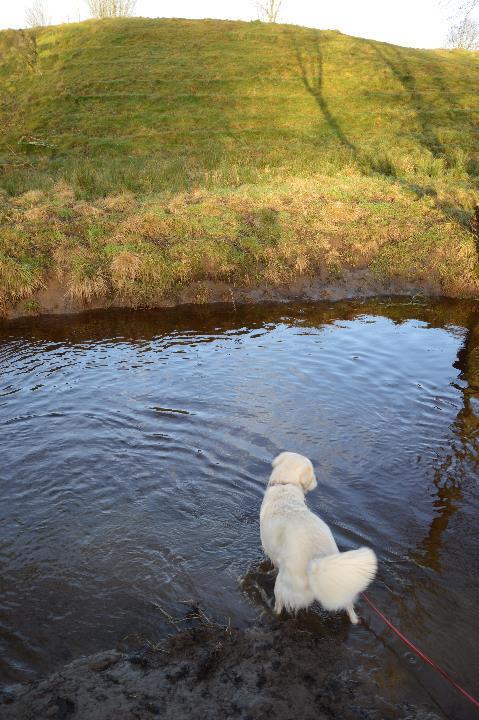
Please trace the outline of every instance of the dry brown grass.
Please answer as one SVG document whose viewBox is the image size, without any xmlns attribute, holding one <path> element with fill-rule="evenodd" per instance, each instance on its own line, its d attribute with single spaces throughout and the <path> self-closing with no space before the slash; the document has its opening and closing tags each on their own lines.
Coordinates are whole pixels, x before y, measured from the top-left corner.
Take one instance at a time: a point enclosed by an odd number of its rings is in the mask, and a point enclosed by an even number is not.
<svg viewBox="0 0 479 720">
<path fill-rule="evenodd" d="M 57 200 L 61 200 L 65 204 L 69 204 L 75 200 L 75 191 L 67 182 L 60 178 L 53 187 L 53 195 Z"/>
<path fill-rule="evenodd" d="M 157 256 L 152 255 L 135 253 L 130 251 L 119 251 L 111 261 L 110 270 L 112 289 L 117 296 L 133 305 L 150 305 L 162 298 L 172 287 L 174 281 L 170 270 L 164 260 Z"/>
<path fill-rule="evenodd" d="M 125 299 L 129 299 L 135 295 L 138 284 L 144 279 L 145 273 L 144 259 L 136 253 L 128 251 L 120 251 L 113 259 L 110 266 L 112 286 L 113 290 Z"/>
<path fill-rule="evenodd" d="M 40 190 L 30 190 L 14 198 L 12 201 L 14 205 L 25 208 L 36 206 L 44 199 L 44 193 Z"/>
<path fill-rule="evenodd" d="M 88 218 L 101 217 L 103 213 L 102 212 L 101 208 L 94 205 L 84 201 L 79 202 L 75 202 L 73 206 L 74 212 L 81 217 Z"/>
<path fill-rule="evenodd" d="M 48 217 L 48 210 L 43 207 L 34 206 L 29 208 L 24 211 L 22 219 L 28 222 L 44 222 Z"/>
<path fill-rule="evenodd" d="M 109 287 L 106 279 L 101 273 L 97 273 L 95 276 L 78 278 L 72 277 L 69 282 L 67 292 L 68 296 L 72 301 L 80 303 L 86 306 L 92 304 L 97 300 L 102 299 L 107 297 L 109 293 Z"/>
<path fill-rule="evenodd" d="M 133 193 L 127 192 L 107 196 L 98 201 L 99 208 L 107 212 L 126 212 L 133 209 L 136 206 L 137 202 Z"/>
</svg>

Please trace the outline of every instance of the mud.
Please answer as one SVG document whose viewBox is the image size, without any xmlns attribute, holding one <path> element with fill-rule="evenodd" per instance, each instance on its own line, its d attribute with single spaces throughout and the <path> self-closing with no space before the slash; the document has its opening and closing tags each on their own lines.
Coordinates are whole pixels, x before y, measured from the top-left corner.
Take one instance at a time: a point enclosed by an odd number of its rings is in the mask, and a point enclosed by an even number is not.
<svg viewBox="0 0 479 720">
<path fill-rule="evenodd" d="M 328 300 L 333 301 L 347 299 L 372 297 L 380 295 L 403 295 L 407 296 L 424 295 L 435 297 L 443 295 L 440 285 L 425 281 L 421 287 L 414 286 L 398 279 L 397 282 L 385 282 L 368 270 L 364 269 L 355 271 L 343 271 L 341 279 L 334 283 L 329 283 L 318 277 L 301 277 L 287 284 L 281 285 L 260 284 L 253 286 L 237 286 L 222 282 L 207 281 L 194 283 L 179 289 L 175 294 L 163 299 L 154 299 L 148 304 L 148 308 L 169 308 L 181 305 L 215 303 L 229 303 L 233 305 L 250 304 L 265 302 L 286 302 L 300 300 L 313 301 Z M 86 304 L 71 299 L 65 287 L 55 278 L 51 278 L 45 287 L 37 293 L 34 301 L 24 302 L 7 310 L 6 318 L 11 319 L 31 315 L 62 314 L 77 314 L 86 310 L 116 308 L 138 308 L 134 303 L 118 296 L 97 298 Z"/>
<path fill-rule="evenodd" d="M 243 632 L 226 627 L 200 625 L 179 633 L 156 646 L 147 644 L 129 652 L 115 650 L 79 659 L 45 680 L 5 690 L 0 700 L 0 715 L 3 720 L 69 720 L 118 720 L 154 718 L 200 720 L 223 720 L 227 718 L 281 720 L 324 720 L 334 718 L 345 720 L 437 720 L 441 717 L 426 704 L 422 707 L 413 706 L 404 698 L 394 698 L 390 687 L 383 686 L 381 669 L 365 669 L 360 653 L 349 650 L 339 637 L 323 637 L 305 631 L 298 620 L 291 619 L 268 626 L 258 626 Z"/>
</svg>

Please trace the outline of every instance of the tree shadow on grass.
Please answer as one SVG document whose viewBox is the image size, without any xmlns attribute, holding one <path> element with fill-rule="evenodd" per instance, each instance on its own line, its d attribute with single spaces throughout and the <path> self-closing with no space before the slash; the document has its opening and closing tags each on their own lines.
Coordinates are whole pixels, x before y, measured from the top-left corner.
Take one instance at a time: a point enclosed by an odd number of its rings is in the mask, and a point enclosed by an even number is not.
<svg viewBox="0 0 479 720">
<path fill-rule="evenodd" d="M 295 34 L 290 28 L 286 31 L 294 51 L 302 82 L 306 90 L 315 100 L 326 123 L 343 147 L 349 151 L 353 160 L 358 161 L 359 157 L 357 147 L 347 136 L 337 119 L 331 111 L 324 93 L 324 62 L 319 31 L 314 31 L 312 45 L 313 53 L 306 54 L 302 49 Z"/>
<path fill-rule="evenodd" d="M 416 79 L 404 54 L 400 49 L 393 46 L 388 47 L 388 50 L 383 49 L 380 44 L 374 43 L 370 43 L 383 62 L 391 71 L 393 75 L 400 83 L 408 94 L 410 99 L 410 103 L 413 108 L 421 130 L 420 139 L 421 144 L 430 151 L 433 157 L 447 157 L 446 148 L 437 135 L 431 121 L 431 117 L 430 113 L 431 107 L 419 89 Z"/>
<path fill-rule="evenodd" d="M 408 179 L 397 174 L 392 161 L 386 156 L 373 157 L 370 152 L 363 151 L 352 141 L 333 113 L 324 92 L 325 76 L 323 51 L 320 31 L 314 31 L 306 49 L 295 32 L 288 28 L 286 32 L 294 52 L 301 80 L 307 92 L 314 98 L 324 120 L 342 147 L 349 152 L 359 171 L 366 175 L 376 173 L 390 179 L 394 177 L 399 184 L 419 198 L 426 196 L 434 198 L 436 208 L 442 212 L 447 219 L 453 219 L 469 229 L 471 220 L 470 214 L 460 204 L 439 198 L 433 183 L 415 182 L 413 178 Z M 448 146 L 441 140 L 433 119 L 436 108 L 421 90 L 405 51 L 394 46 L 384 46 L 378 43 L 366 41 L 399 82 L 406 93 L 419 125 L 419 144 L 429 151 L 433 159 L 443 160 L 446 168 L 453 168 L 456 161 Z M 440 95 L 443 101 L 444 111 L 453 125 L 457 128 L 457 119 L 454 114 L 460 106 L 457 99 L 447 85 L 438 62 L 431 57 L 432 72 L 430 77 L 433 92 Z M 466 125 L 471 134 L 477 133 L 477 129 L 466 110 L 461 113 L 467 120 Z M 476 185 L 478 178 L 467 171 L 468 179 Z"/>
<path fill-rule="evenodd" d="M 343 147 L 349 150 L 360 171 L 366 174 L 374 172 L 389 178 L 396 177 L 396 172 L 390 160 L 384 157 L 372 157 L 369 153 L 361 152 L 357 145 L 349 138 L 337 119 L 332 112 L 324 93 L 324 60 L 319 31 L 315 31 L 312 44 L 313 53 L 305 53 L 293 31 L 286 30 L 293 48 L 302 82 L 309 94 L 313 96 L 325 121 Z M 399 65 L 390 62 L 385 53 L 383 54 L 377 49 L 375 44 L 370 43 L 372 47 L 378 51 L 382 58 L 389 66 L 397 77 L 407 82 L 414 99 L 416 110 L 421 116 L 423 133 L 427 139 L 428 148 L 436 157 L 441 146 L 439 140 L 428 125 L 428 119 L 422 107 L 422 99 L 412 74 L 409 70 L 402 70 Z M 419 197 L 436 195 L 434 188 L 403 181 L 398 177 L 398 181 L 405 185 Z"/>
<path fill-rule="evenodd" d="M 437 128 L 433 118 L 436 113 L 436 106 L 419 87 L 404 49 L 393 46 L 385 47 L 378 43 L 369 44 L 398 81 L 408 96 L 420 129 L 418 140 L 423 147 L 430 152 L 432 158 L 443 160 L 447 168 L 452 169 L 456 164 L 456 158 L 451 150 L 456 146 L 465 149 L 460 145 L 445 142 L 439 137 Z M 443 114 L 452 125 L 456 127 L 460 116 L 468 133 L 474 136 L 478 131 L 477 126 L 472 121 L 470 113 L 467 109 L 461 108 L 457 98 L 448 86 L 438 62 L 431 57 L 428 79 L 431 92 L 441 97 Z M 449 217 L 468 227 L 470 222 L 470 215 L 460 206 L 438 199 L 436 191 L 429 186 L 407 183 L 407 187 L 415 192 L 418 196 L 429 195 L 436 198 L 436 207 Z M 476 186 L 479 178 L 474 171 L 474 163 L 466 162 L 464 168 L 468 178 Z"/>
</svg>

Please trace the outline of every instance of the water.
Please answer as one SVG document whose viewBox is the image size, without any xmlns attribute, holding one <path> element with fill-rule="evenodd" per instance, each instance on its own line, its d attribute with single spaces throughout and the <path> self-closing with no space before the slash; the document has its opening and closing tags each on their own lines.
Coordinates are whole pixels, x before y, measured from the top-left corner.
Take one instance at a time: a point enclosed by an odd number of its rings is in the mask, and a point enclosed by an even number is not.
<svg viewBox="0 0 479 720">
<path fill-rule="evenodd" d="M 331 526 L 342 549 L 368 544 L 379 554 L 380 573 L 369 595 L 402 630 L 472 692 L 478 694 L 479 556 L 478 513 L 479 409 L 479 307 L 471 303 L 376 302 L 204 309 L 168 311 L 92 313 L 76 317 L 14 321 L 0 327 L 0 423 L 1 429 L 0 504 L 0 680 L 6 684 L 35 678 L 80 655 L 112 647 L 129 635 L 156 639 L 172 631 L 164 612 L 177 617 L 186 611 L 181 601 L 196 600 L 212 617 L 244 627 L 269 613 L 255 590 L 262 582 L 258 513 L 271 459 L 286 448 L 309 455 L 318 471 L 318 489 L 309 496 L 310 504 Z M 362 603 L 358 610 L 368 623 L 354 630 L 342 622 L 344 641 L 361 653 L 361 663 L 379 670 L 380 690 L 391 697 L 426 702 L 436 712 L 457 719 L 473 717 L 471 709 L 434 672 L 420 664 Z"/>
</svg>

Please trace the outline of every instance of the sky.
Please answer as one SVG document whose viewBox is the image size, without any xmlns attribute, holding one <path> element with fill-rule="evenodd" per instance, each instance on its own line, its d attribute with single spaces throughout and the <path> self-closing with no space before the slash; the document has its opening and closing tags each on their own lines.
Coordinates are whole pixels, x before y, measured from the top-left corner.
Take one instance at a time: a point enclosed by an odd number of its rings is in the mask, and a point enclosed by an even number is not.
<svg viewBox="0 0 479 720">
<path fill-rule="evenodd" d="M 283 0 L 280 21 L 324 29 L 336 29 L 348 34 L 380 40 L 404 46 L 429 48 L 444 47 L 451 16 L 451 7 L 443 0 Z M 225 18 L 249 20 L 258 18 L 255 0 L 137 0 L 135 15 L 148 17 Z M 44 0 L 48 14 L 53 23 L 83 20 L 89 17 L 85 0 Z M 26 10 L 35 0 L 0 0 L 0 29 L 24 27 Z"/>
</svg>

